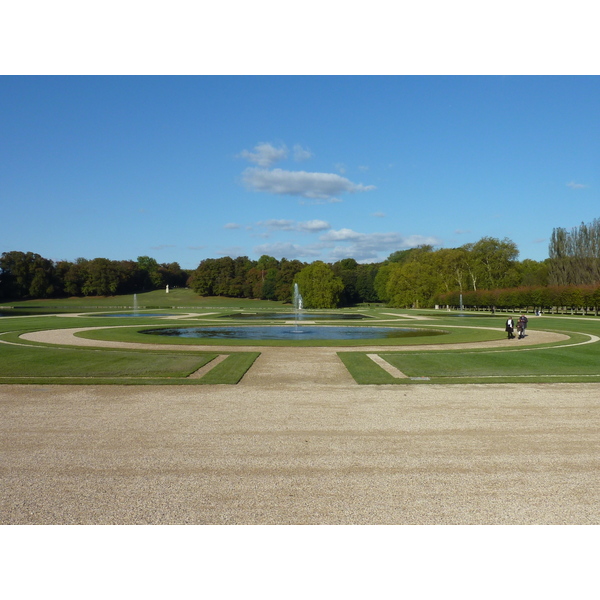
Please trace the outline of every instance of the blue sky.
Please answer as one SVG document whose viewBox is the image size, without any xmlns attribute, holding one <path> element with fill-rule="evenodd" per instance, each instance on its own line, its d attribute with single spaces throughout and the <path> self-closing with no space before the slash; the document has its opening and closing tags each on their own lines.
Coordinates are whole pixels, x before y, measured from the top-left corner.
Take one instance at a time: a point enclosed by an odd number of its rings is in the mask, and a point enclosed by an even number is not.
<svg viewBox="0 0 600 600">
<path fill-rule="evenodd" d="M 548 241 L 554 227 L 573 227 L 600 217 L 598 169 L 600 154 L 600 78 L 594 76 L 374 76 L 0 76 L 0 203 L 3 222 L 0 251 L 33 251 L 53 260 L 103 257 L 118 260 L 147 255 L 192 270 L 206 257 L 271 255 L 277 258 L 333 261 L 352 256 L 360 262 L 379 262 L 395 251 L 426 243 L 439 247 L 456 247 L 485 237 L 510 238 L 518 245 L 521 259 L 543 260 L 548 255 Z"/>
</svg>

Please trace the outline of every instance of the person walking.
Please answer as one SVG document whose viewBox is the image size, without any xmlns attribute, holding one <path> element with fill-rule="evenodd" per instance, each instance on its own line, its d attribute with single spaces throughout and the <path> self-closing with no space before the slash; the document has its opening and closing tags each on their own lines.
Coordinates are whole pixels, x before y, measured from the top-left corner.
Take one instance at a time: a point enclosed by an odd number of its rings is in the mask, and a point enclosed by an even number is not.
<svg viewBox="0 0 600 600">
<path fill-rule="evenodd" d="M 506 322 L 505 330 L 507 333 L 507 339 L 513 339 L 515 338 L 514 333 L 514 320 L 509 316 Z"/>
<path fill-rule="evenodd" d="M 519 332 L 518 339 L 521 339 L 525 337 L 525 331 L 527 327 L 528 322 L 528 318 L 523 314 L 519 317 L 519 319 L 517 324 L 518 334 Z"/>
</svg>

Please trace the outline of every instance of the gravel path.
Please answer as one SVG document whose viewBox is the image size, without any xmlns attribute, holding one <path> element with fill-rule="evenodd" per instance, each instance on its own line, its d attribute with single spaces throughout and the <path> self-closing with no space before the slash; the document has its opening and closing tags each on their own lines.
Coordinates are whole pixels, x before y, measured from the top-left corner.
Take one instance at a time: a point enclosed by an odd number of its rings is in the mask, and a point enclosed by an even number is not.
<svg viewBox="0 0 600 600">
<path fill-rule="evenodd" d="M 598 524 L 600 520 L 600 384 L 425 386 L 363 386 L 331 384 L 304 389 L 266 389 L 257 385 L 181 387 L 123 386 L 0 386 L 0 519 L 3 524 Z"/>
</svg>

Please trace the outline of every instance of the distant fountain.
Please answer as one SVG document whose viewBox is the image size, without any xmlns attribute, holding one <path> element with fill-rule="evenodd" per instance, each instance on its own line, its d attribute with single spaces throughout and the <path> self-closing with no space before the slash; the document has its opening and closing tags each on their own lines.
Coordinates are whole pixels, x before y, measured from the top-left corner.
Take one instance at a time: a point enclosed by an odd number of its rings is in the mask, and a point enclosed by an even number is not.
<svg viewBox="0 0 600 600">
<path fill-rule="evenodd" d="M 293 300 L 295 323 L 295 331 L 297 334 L 300 330 L 298 328 L 300 317 L 300 312 L 303 308 L 303 299 L 299 291 L 298 284 L 294 282 L 293 295 Z"/>
<path fill-rule="evenodd" d="M 133 312 L 134 316 L 137 316 L 138 312 L 138 305 L 137 294 L 134 294 L 133 297 Z"/>
</svg>

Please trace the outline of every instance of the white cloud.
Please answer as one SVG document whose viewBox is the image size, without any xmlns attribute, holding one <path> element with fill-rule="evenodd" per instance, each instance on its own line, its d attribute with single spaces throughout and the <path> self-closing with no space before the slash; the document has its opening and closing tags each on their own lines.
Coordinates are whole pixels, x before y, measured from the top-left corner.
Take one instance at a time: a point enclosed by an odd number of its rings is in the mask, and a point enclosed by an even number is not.
<svg viewBox="0 0 600 600">
<path fill-rule="evenodd" d="M 270 219 L 270 220 L 258 222 L 257 224 L 270 230 L 287 231 L 296 231 L 312 233 L 329 229 L 330 227 L 328 222 L 321 220 L 312 220 L 304 222 L 299 222 L 291 220 L 281 219 Z"/>
<path fill-rule="evenodd" d="M 288 157 L 288 151 L 286 146 L 284 145 L 278 148 L 269 143 L 261 142 L 254 147 L 254 152 L 244 150 L 238 155 L 261 167 L 270 167 L 277 162 Z"/>
<path fill-rule="evenodd" d="M 304 205 L 319 205 L 335 203 L 341 203 L 342 201 L 340 198 L 332 197 L 329 198 L 320 200 L 316 199 L 309 202 L 300 199 L 299 204 Z"/>
<path fill-rule="evenodd" d="M 575 181 L 572 181 L 566 184 L 566 185 L 572 189 L 581 189 L 586 188 L 589 186 L 584 184 L 573 182 Z"/>
<path fill-rule="evenodd" d="M 440 239 L 433 236 L 411 235 L 403 239 L 403 244 L 402 248 L 412 248 L 423 245 L 439 246 L 442 242 Z"/>
<path fill-rule="evenodd" d="M 297 228 L 295 226 L 296 222 L 292 220 L 278 219 L 270 219 L 270 220 L 258 222 L 258 226 L 263 226 L 270 230 L 289 231 L 293 231 Z"/>
<path fill-rule="evenodd" d="M 386 216 L 386 214 L 380 211 L 375 212 L 370 215 L 377 218 L 385 218 Z"/>
<path fill-rule="evenodd" d="M 343 228 L 339 230 L 331 230 L 325 234 L 321 236 L 320 240 L 327 241 L 342 241 L 355 240 L 367 234 L 362 234 L 346 228 Z"/>
<path fill-rule="evenodd" d="M 334 196 L 344 192 L 352 193 L 374 190 L 375 186 L 365 186 L 361 184 L 356 184 L 347 179 L 332 173 L 325 173 L 298 171 L 289 171 L 277 168 L 272 170 L 256 168 L 249 168 L 243 172 L 243 180 L 247 187 L 254 190 L 280 195 L 288 195 L 320 200 L 332 200 Z"/>
<path fill-rule="evenodd" d="M 226 229 L 239 229 L 241 226 L 239 224 L 235 223 L 228 223 L 224 225 L 225 230 Z"/>
<path fill-rule="evenodd" d="M 230 247 L 224 248 L 217 252 L 221 256 L 228 256 L 232 258 L 236 258 L 240 256 L 245 256 L 246 250 L 240 246 L 232 246 Z"/>
<path fill-rule="evenodd" d="M 310 159 L 314 154 L 308 149 L 303 148 L 301 145 L 297 144 L 293 148 L 294 156 L 294 160 L 299 162 Z"/>
<path fill-rule="evenodd" d="M 319 237 L 324 242 L 332 242 L 332 248 L 330 255 L 330 260 L 338 260 L 350 256 L 360 262 L 381 260 L 396 250 L 410 248 L 425 244 L 436 246 L 442 244 L 440 239 L 430 236 L 413 235 L 406 237 L 394 232 L 386 233 L 375 233 L 367 234 L 354 231 L 350 229 L 341 229 L 339 230 L 332 230 Z M 342 242 L 351 242 L 346 245 Z"/>
<path fill-rule="evenodd" d="M 324 246 L 318 244 L 314 245 L 300 245 L 288 242 L 276 242 L 278 243 L 265 244 L 254 247 L 254 251 L 257 255 L 261 255 L 265 254 L 280 259 L 284 257 L 288 259 L 300 259 L 304 258 L 313 259 L 320 257 Z"/>
<path fill-rule="evenodd" d="M 298 223 L 298 229 L 301 231 L 312 232 L 316 232 L 326 230 L 330 228 L 330 224 L 325 221 L 317 219 Z"/>
</svg>

